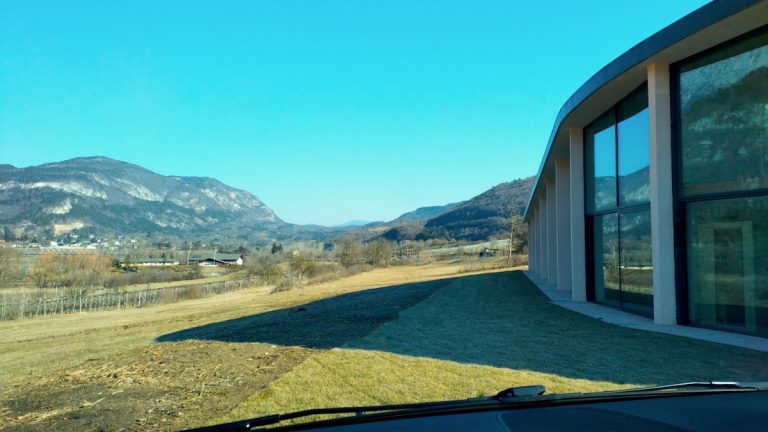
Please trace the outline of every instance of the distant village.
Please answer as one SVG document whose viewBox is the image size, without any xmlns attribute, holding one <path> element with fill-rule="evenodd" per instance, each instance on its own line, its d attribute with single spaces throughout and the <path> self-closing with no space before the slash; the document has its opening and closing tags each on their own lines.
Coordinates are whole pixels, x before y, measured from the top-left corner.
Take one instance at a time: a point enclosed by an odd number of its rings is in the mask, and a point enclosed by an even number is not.
<svg viewBox="0 0 768 432">
<path fill-rule="evenodd" d="M 93 235 L 81 236 L 77 234 L 68 234 L 59 238 L 42 243 L 37 241 L 7 241 L 0 238 L 0 246 L 16 249 L 23 256 L 35 256 L 49 252 L 65 255 L 87 253 L 109 255 L 115 257 L 115 266 L 123 268 L 148 267 L 156 267 L 195 264 L 201 266 L 244 266 L 246 249 L 241 246 L 237 252 L 222 252 L 220 247 L 198 242 L 175 245 L 167 240 L 160 241 L 149 244 L 149 239 L 117 235 L 110 238 Z"/>
</svg>

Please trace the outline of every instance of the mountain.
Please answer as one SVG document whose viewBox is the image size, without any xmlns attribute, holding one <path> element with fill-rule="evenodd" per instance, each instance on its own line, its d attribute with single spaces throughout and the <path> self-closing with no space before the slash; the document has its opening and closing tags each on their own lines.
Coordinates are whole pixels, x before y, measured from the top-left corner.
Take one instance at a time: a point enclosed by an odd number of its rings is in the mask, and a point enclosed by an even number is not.
<svg viewBox="0 0 768 432">
<path fill-rule="evenodd" d="M 463 203 L 462 201 L 457 203 L 452 203 L 440 206 L 430 206 L 417 208 L 417 209 L 403 214 L 390 222 L 390 224 L 415 223 L 422 221 L 425 222 L 430 219 L 448 211 Z"/>
<path fill-rule="evenodd" d="M 85 157 L 23 168 L 0 163 L 0 226 L 7 227 L 18 237 L 53 239 L 74 231 L 78 234 L 111 235 L 119 234 L 175 237 L 182 240 L 211 240 L 220 242 L 264 244 L 271 241 L 328 240 L 344 232 L 362 240 L 383 238 L 395 241 L 410 239 L 432 239 L 483 240 L 505 233 L 507 220 L 512 210 L 521 211 L 528 196 L 533 178 L 521 179 L 499 185 L 468 201 L 420 208 L 403 214 L 390 222 L 374 222 L 359 226 L 364 221 L 354 221 L 339 227 L 326 227 L 314 225 L 294 225 L 281 220 L 270 208 L 250 192 L 234 188 L 208 177 L 164 176 L 133 164 L 102 157 Z"/>
<path fill-rule="evenodd" d="M 534 176 L 499 184 L 487 191 L 467 201 L 453 209 L 429 220 L 425 225 L 423 236 L 428 237 L 434 236 L 438 237 L 442 236 L 450 239 L 476 241 L 489 239 L 492 237 L 501 235 L 507 231 L 509 216 L 514 213 L 522 215 L 534 180 Z"/>
<path fill-rule="evenodd" d="M 362 241 L 380 238 L 393 241 L 412 239 L 422 230 L 423 226 L 430 218 L 443 213 L 462 203 L 452 203 L 447 205 L 421 207 L 403 214 L 392 220 L 385 222 L 373 222 L 360 226 L 354 227 L 345 233 Z"/>
<path fill-rule="evenodd" d="M 456 240 L 479 241 L 502 235 L 506 232 L 509 218 L 513 212 L 522 214 L 533 183 L 534 176 L 497 185 L 485 192 L 467 201 L 448 205 L 449 207 L 424 221 L 412 223 L 398 224 L 381 233 L 379 237 L 395 241 L 408 240 L 449 239 Z"/>
<path fill-rule="evenodd" d="M 351 220 L 334 226 L 337 227 L 344 228 L 349 227 L 356 227 L 361 226 L 368 225 L 375 222 L 363 220 Z"/>
<path fill-rule="evenodd" d="M 115 234 L 147 233 L 178 236 L 263 241 L 309 235 L 324 231 L 321 227 L 304 227 L 287 224 L 252 193 L 228 186 L 215 179 L 204 177 L 164 176 L 136 165 L 103 157 L 86 157 L 24 168 L 7 165 L 0 165 L 0 223 L 34 236 L 51 237 L 76 229 L 84 233 Z"/>
</svg>

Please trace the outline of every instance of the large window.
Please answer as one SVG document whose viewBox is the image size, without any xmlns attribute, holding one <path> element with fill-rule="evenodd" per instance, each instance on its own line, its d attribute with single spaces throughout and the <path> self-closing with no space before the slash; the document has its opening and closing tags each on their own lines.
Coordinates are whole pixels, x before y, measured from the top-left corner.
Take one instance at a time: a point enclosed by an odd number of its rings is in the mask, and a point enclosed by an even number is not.
<svg viewBox="0 0 768 432">
<path fill-rule="evenodd" d="M 679 205 L 685 218 L 686 270 L 689 321 L 698 325 L 768 335 L 768 31 L 763 30 L 684 62 L 679 66 L 677 76 L 677 105 L 679 153 L 678 162 L 679 178 L 678 187 Z"/>
<path fill-rule="evenodd" d="M 585 129 L 586 208 L 591 235 L 590 249 L 592 262 L 591 279 L 592 294 L 595 301 L 651 316 L 653 312 L 653 301 L 649 196 L 649 160 L 650 156 L 647 98 L 647 87 L 643 85 Z"/>
<path fill-rule="evenodd" d="M 617 205 L 616 158 L 616 132 L 614 112 L 613 110 L 604 115 L 591 125 L 586 134 L 588 152 L 586 152 L 587 182 L 588 197 L 587 202 L 587 209 L 592 212 L 615 209 Z"/>
<path fill-rule="evenodd" d="M 733 330 L 768 334 L 768 271 L 768 241 L 768 196 L 692 202 L 687 205 L 687 220 L 689 311 L 691 322 L 709 327 L 717 327 Z"/>
<path fill-rule="evenodd" d="M 727 47 L 681 66 L 679 77 L 680 139 L 682 166 L 682 194 L 686 196 L 768 188 L 768 91 L 768 32 Z"/>
<path fill-rule="evenodd" d="M 594 242 L 594 282 L 595 300 L 601 303 L 620 305 L 619 247 L 618 226 L 618 215 L 614 213 L 593 216 Z"/>
</svg>

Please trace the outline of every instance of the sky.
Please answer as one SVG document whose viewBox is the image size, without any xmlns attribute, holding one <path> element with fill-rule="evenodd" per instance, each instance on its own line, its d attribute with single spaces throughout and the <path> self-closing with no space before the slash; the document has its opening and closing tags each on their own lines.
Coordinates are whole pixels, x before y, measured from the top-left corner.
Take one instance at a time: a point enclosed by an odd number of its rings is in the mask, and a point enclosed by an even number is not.
<svg viewBox="0 0 768 432">
<path fill-rule="evenodd" d="M 536 174 L 557 112 L 568 97 L 596 71 L 640 41 L 706 3 L 692 0 L 592 1 L 419 1 L 415 0 L 133 1 L 128 2 L 5 0 L 0 5 L 0 162 L 22 167 L 84 156 L 105 156 L 137 164 L 165 175 L 207 176 L 253 193 L 288 223 L 335 225 L 351 220 L 388 220 L 414 208 L 466 200 L 497 184 Z"/>
</svg>

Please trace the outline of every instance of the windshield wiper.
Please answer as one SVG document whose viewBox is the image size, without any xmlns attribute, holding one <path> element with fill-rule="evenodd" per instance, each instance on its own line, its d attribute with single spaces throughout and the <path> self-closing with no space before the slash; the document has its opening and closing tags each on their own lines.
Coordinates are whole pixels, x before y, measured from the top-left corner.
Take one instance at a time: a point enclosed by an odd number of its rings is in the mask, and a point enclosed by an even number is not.
<svg viewBox="0 0 768 432">
<path fill-rule="evenodd" d="M 668 385 L 645 387 L 626 390 L 620 390 L 615 393 L 632 393 L 647 392 L 670 391 L 690 391 L 699 389 L 710 390 L 768 390 L 768 382 L 752 382 L 718 381 L 696 381 L 692 382 L 688 382 Z"/>
<path fill-rule="evenodd" d="M 513 401 L 517 398 L 528 400 L 533 397 L 541 396 L 545 391 L 545 387 L 541 385 L 530 386 L 514 387 L 506 389 L 493 396 L 467 399 L 431 402 L 371 406 L 343 407 L 310 409 L 283 414 L 276 414 L 217 425 L 186 430 L 186 432 L 213 432 L 236 431 L 250 431 L 257 427 L 272 425 L 285 421 L 310 416 L 334 414 L 353 414 L 358 417 L 369 413 L 418 410 L 434 408 L 456 408 L 464 406 L 476 406 L 488 404 L 496 405 Z"/>
<path fill-rule="evenodd" d="M 539 385 L 508 388 L 495 395 L 468 399 L 418 403 L 371 406 L 343 407 L 310 409 L 283 414 L 278 414 L 188 430 L 198 432 L 248 431 L 258 427 L 273 425 L 284 421 L 311 416 L 337 414 L 352 414 L 359 416 L 370 414 L 407 414 L 424 410 L 434 410 L 491 407 L 500 405 L 530 402 L 535 403 L 549 403 L 600 400 L 613 400 L 624 397 L 635 397 L 658 396 L 669 394 L 708 392 L 768 391 L 768 382 L 733 382 L 701 381 L 649 387 L 592 393 L 577 393 L 544 395 L 546 387 Z"/>
</svg>

